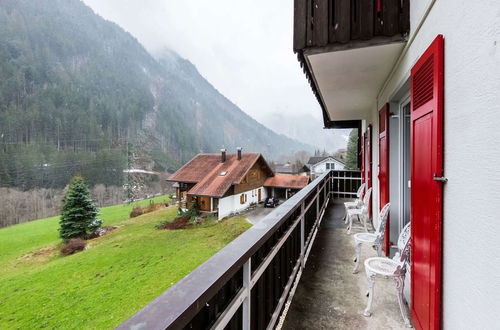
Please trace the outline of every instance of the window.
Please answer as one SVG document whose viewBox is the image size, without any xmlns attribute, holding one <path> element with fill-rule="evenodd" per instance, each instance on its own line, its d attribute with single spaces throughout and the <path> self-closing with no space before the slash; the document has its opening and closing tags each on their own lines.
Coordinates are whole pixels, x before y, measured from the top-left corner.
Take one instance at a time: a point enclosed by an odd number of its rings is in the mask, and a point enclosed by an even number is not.
<svg viewBox="0 0 500 330">
<path fill-rule="evenodd" d="M 326 163 L 326 169 L 328 170 L 332 169 L 331 170 L 335 169 L 335 164 L 333 163 Z"/>
<path fill-rule="evenodd" d="M 247 201 L 247 195 L 245 194 L 241 194 L 240 197 L 240 204 L 245 204 Z"/>
</svg>

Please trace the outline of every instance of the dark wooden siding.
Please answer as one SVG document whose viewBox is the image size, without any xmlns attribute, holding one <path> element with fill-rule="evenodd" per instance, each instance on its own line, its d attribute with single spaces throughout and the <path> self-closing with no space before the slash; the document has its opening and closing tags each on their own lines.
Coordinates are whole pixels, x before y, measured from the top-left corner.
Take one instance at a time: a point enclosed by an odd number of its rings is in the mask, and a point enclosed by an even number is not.
<svg viewBox="0 0 500 330">
<path fill-rule="evenodd" d="M 234 185 L 234 194 L 237 194 L 262 187 L 268 176 L 268 174 L 262 169 L 262 165 L 258 161 L 250 170 L 245 177 L 241 184 Z"/>
<path fill-rule="evenodd" d="M 295 0 L 294 5 L 294 50 L 298 51 L 310 47 L 322 47 L 330 44 L 345 44 L 355 40 L 369 40 L 375 37 L 393 37 L 397 35 L 406 35 L 409 31 L 409 0 L 382 0 L 382 7 L 379 11 L 374 0 Z"/>
</svg>

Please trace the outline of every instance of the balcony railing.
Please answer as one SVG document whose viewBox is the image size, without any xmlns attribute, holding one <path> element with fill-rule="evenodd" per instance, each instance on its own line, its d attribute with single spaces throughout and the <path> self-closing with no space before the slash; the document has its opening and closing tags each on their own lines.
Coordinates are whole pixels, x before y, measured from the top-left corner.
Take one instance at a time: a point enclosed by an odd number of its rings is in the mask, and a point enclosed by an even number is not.
<svg viewBox="0 0 500 330">
<path fill-rule="evenodd" d="M 215 255 L 117 328 L 121 329 L 261 329 L 274 327 L 277 323 L 290 294 L 291 289 L 300 278 L 332 192 L 334 172 L 329 171 L 323 174 L 272 212 L 262 220 L 225 247 Z"/>
<path fill-rule="evenodd" d="M 294 48 L 295 52 L 308 48 L 339 44 L 347 44 L 357 40 L 364 41 L 378 38 L 381 42 L 390 41 L 392 37 L 403 36 L 408 33 L 410 27 L 409 12 L 409 0 L 294 0 Z"/>
<path fill-rule="evenodd" d="M 356 198 L 356 194 L 361 184 L 362 179 L 361 175 L 361 171 L 355 170 L 333 170 L 332 173 L 333 186 L 332 187 L 332 195 L 334 199 L 342 199 L 346 198 L 350 199 L 352 198 Z"/>
</svg>

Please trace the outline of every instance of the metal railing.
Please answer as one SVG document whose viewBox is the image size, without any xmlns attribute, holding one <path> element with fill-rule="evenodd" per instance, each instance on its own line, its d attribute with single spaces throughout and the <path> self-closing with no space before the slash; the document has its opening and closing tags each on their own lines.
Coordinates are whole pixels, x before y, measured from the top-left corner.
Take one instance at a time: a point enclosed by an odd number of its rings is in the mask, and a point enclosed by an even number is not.
<svg viewBox="0 0 500 330">
<path fill-rule="evenodd" d="M 280 206 L 258 223 L 234 240 L 212 257 L 117 328 L 119 329 L 268 329 L 276 326 L 294 283 L 299 280 L 332 192 L 334 172 L 330 171 L 319 177 Z"/>
<path fill-rule="evenodd" d="M 361 171 L 357 170 L 333 170 L 332 173 L 333 189 L 332 194 L 334 199 L 352 198 L 356 198 L 356 193 L 360 186 L 362 181 Z"/>
</svg>

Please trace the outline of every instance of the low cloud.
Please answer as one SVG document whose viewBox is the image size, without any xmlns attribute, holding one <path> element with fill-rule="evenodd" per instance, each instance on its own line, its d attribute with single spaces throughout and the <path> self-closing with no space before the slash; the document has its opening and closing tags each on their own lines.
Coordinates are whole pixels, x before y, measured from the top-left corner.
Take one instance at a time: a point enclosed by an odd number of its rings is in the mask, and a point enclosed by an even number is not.
<svg viewBox="0 0 500 330">
<path fill-rule="evenodd" d="M 292 50 L 293 26 L 293 1 L 287 0 L 189 0 L 82 0 L 101 16 L 116 23 L 136 37 L 152 54 L 156 54 L 166 47 L 173 49 L 196 65 L 199 70 L 216 88 L 250 115 L 259 120 L 271 113 L 291 114 L 295 115 L 309 114 L 319 118 L 321 113 L 319 106 L 311 91 Z"/>
</svg>

